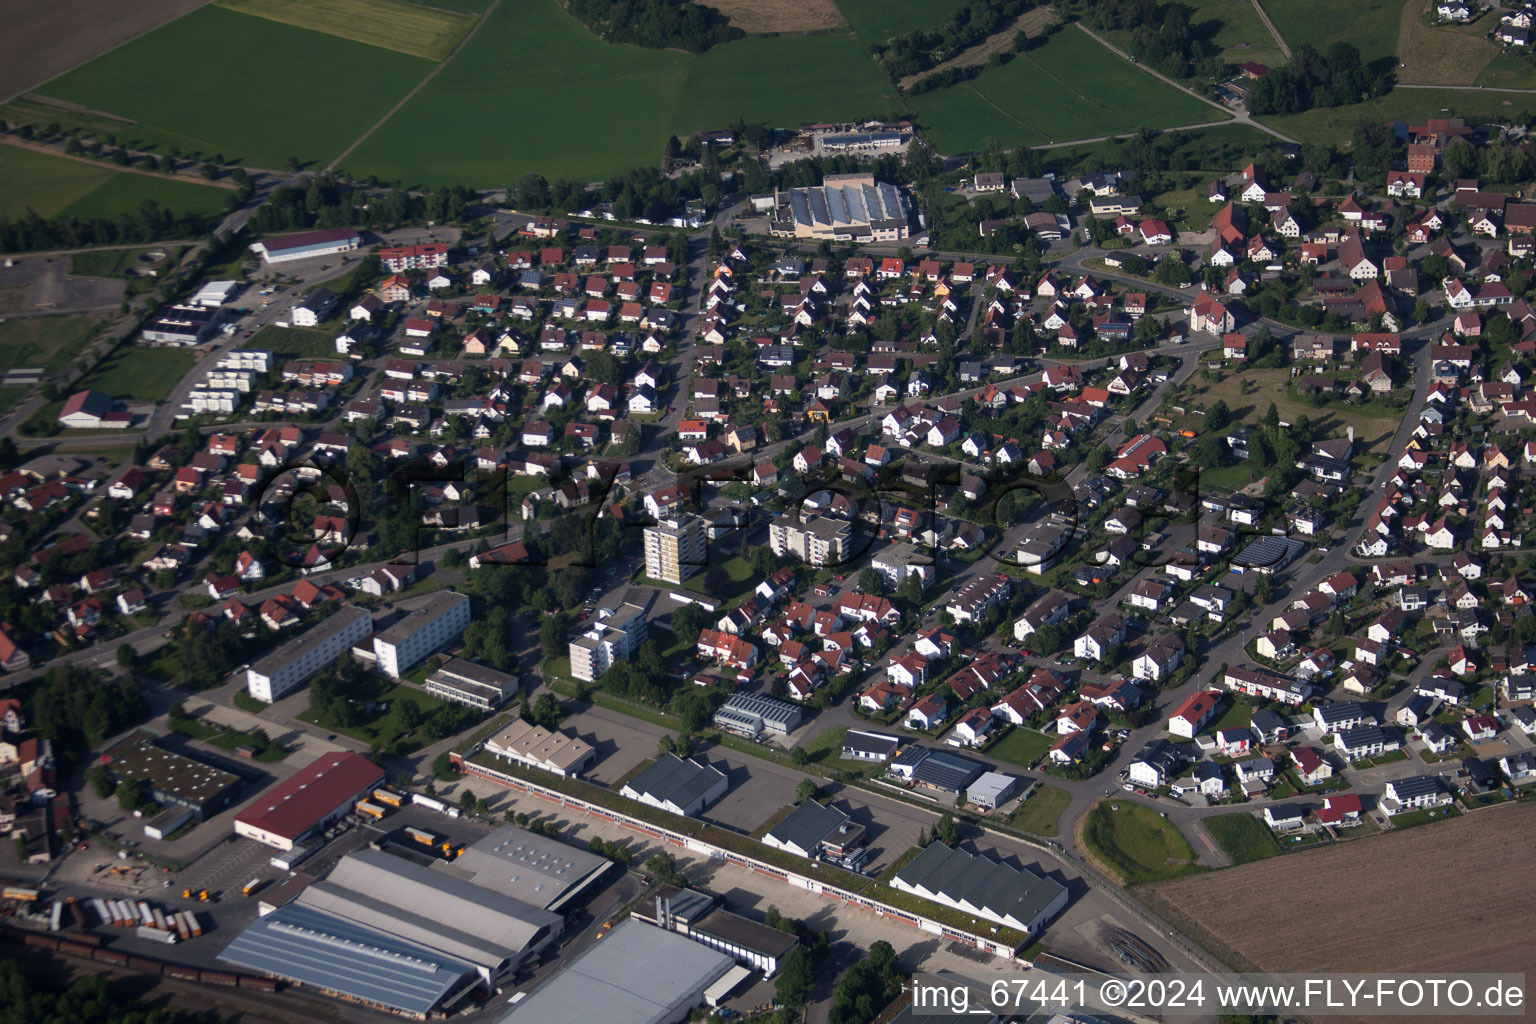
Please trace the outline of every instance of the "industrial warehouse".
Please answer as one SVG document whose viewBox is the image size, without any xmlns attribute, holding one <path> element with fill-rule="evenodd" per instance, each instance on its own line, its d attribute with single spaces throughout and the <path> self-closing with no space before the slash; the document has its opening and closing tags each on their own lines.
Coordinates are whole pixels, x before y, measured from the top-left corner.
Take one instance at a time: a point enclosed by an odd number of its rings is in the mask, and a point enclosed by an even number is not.
<svg viewBox="0 0 1536 1024">
<path fill-rule="evenodd" d="M 595 943 L 501 1019 L 498 1024 L 670 1024 L 687 1019 L 692 1008 L 702 1003 L 706 992 L 736 967 L 732 957 L 683 936 L 630 918 L 617 925 L 602 941 Z"/>
<path fill-rule="evenodd" d="M 1028 869 L 997 861 L 983 854 L 974 854 L 933 841 L 888 883 L 893 887 L 1033 935 L 1068 904 L 1068 890 L 1057 881 L 1043 877 Z"/>
<path fill-rule="evenodd" d="M 333 752 L 323 755 L 279 785 L 255 798 L 234 820 L 234 831 L 238 834 L 284 851 L 292 850 L 306 838 L 350 811 L 356 801 L 384 782 L 384 771 L 359 753 Z"/>
</svg>

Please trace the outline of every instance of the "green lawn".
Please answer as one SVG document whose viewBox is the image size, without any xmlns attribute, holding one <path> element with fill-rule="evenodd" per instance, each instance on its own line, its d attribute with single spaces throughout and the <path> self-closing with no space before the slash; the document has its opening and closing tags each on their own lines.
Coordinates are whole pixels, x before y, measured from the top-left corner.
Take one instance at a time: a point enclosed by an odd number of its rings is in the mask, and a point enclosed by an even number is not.
<svg viewBox="0 0 1536 1024">
<path fill-rule="evenodd" d="M 1329 47 L 1338 41 L 1355 45 L 1366 63 L 1392 56 L 1396 51 L 1405 0 L 1264 0 L 1264 10 L 1293 51 L 1301 45 L 1309 45 L 1325 55 Z"/>
<path fill-rule="evenodd" d="M 1240 700 L 1233 700 L 1230 696 L 1226 698 L 1228 706 L 1222 715 L 1204 731 L 1212 733 L 1224 729 L 1246 727 L 1250 724 L 1252 706 Z"/>
<path fill-rule="evenodd" d="M 411 102 L 345 160 L 348 172 L 424 184 L 503 185 L 532 170 L 551 178 L 594 178 L 658 161 L 667 136 L 728 124 L 737 118 L 783 125 L 883 115 L 900 108 L 893 88 L 851 33 L 835 32 L 804 36 L 750 36 L 695 55 L 604 43 L 559 8 L 555 0 L 523 0 L 501 4 L 476 35 Z M 548 88 L 530 88 L 535 83 L 559 83 Z"/>
<path fill-rule="evenodd" d="M 127 278 L 130 269 L 141 263 L 141 255 L 152 252 L 164 253 L 167 258 L 153 263 L 155 267 L 174 266 L 181 252 L 181 247 L 147 246 L 137 249 L 107 249 L 83 251 L 71 255 L 70 273 L 79 276 Z M 143 265 L 150 266 L 149 261 L 143 261 Z"/>
<path fill-rule="evenodd" d="M 864 47 L 882 44 L 894 37 L 919 29 L 937 28 L 956 10 L 963 5 L 964 0 L 838 0 L 838 5 Z"/>
<path fill-rule="evenodd" d="M 61 369 L 77 356 L 95 335 L 100 325 L 92 317 L 81 314 L 20 318 L 0 321 L 0 370 L 23 368 Z"/>
<path fill-rule="evenodd" d="M 122 46 L 46 85 L 45 95 L 137 121 L 118 130 L 118 141 L 243 159 L 258 167 L 282 167 L 291 155 L 306 161 L 328 161 L 367 129 L 431 70 L 431 61 L 209 5 Z M 464 138 L 449 149 L 465 148 Z"/>
<path fill-rule="evenodd" d="M 849 727 L 841 726 L 833 726 L 822 730 L 799 748 L 805 750 L 808 762 L 820 764 L 835 763 L 841 765 L 841 756 L 842 742 Z"/>
<path fill-rule="evenodd" d="M 1084 821 L 1083 838 L 1093 855 L 1120 874 L 1126 886 L 1163 880 L 1203 870 L 1188 843 L 1173 825 L 1150 808 L 1131 802 L 1105 800 L 1095 805 Z"/>
<path fill-rule="evenodd" d="M 357 694 L 354 699 L 367 701 L 380 707 L 360 725 L 350 728 L 341 728 L 320 722 L 307 710 L 299 715 L 300 720 L 325 727 L 370 743 L 381 749 L 391 748 L 401 737 L 411 733 L 400 723 L 399 710 L 402 703 L 415 704 L 423 721 L 447 703 L 416 687 L 402 683 L 391 685 L 388 680 L 377 677 L 367 677 L 366 692 Z M 407 740 L 411 750 L 420 745 L 418 741 Z M 406 753 L 406 747 L 399 747 L 397 752 Z"/>
<path fill-rule="evenodd" d="M 154 348 L 128 344 L 120 347 L 100 363 L 79 385 L 80 389 L 95 389 L 121 399 L 133 398 L 159 401 L 164 400 L 196 363 L 196 356 L 190 351 L 174 348 Z"/>
<path fill-rule="evenodd" d="M 1036 785 L 1026 800 L 1011 817 L 1009 823 L 1016 828 L 1035 835 L 1054 837 L 1059 835 L 1059 819 L 1072 800 L 1068 791 L 1041 783 Z"/>
<path fill-rule="evenodd" d="M 987 753 L 992 756 L 1026 768 L 1031 767 L 1041 759 L 1054 741 L 1051 737 L 1024 726 L 1015 726 L 1007 734 L 987 748 Z"/>
<path fill-rule="evenodd" d="M 1121 58 L 1082 31 L 1067 25 L 1047 38 L 1044 44 L 1000 66 L 990 66 L 972 82 L 910 98 L 920 124 L 941 153 L 979 150 L 989 135 L 1006 147 L 1052 143 L 1132 131 L 1141 127 L 1161 128 L 1226 119 L 1219 110 L 1165 84 Z"/>
<path fill-rule="evenodd" d="M 1399 88 L 1380 98 L 1344 107 L 1316 109 L 1305 113 L 1261 118 L 1263 123 L 1301 142 L 1348 144 L 1357 125 L 1369 121 L 1391 122 L 1400 121 L 1410 122 L 1429 117 L 1463 117 L 1470 123 L 1495 119 L 1501 122 L 1526 122 L 1536 110 L 1536 96 L 1444 89 L 1405 89 Z"/>
<path fill-rule="evenodd" d="M 331 332 L 310 328 L 268 326 L 256 333 L 247 343 L 246 348 L 271 350 L 277 363 L 290 359 L 308 358 L 315 359 L 331 358 L 336 355 L 334 336 Z"/>
<path fill-rule="evenodd" d="M 1250 813 L 1237 812 L 1204 818 L 1202 824 L 1215 842 L 1232 859 L 1234 866 L 1275 856 L 1280 852 L 1271 830 Z"/>
</svg>

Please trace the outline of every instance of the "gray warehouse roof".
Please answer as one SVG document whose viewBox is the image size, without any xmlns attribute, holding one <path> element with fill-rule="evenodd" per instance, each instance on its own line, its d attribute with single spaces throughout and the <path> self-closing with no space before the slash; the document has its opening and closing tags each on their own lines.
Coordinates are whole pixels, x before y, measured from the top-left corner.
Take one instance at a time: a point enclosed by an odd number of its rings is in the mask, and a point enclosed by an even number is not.
<svg viewBox="0 0 1536 1024">
<path fill-rule="evenodd" d="M 667 752 L 625 786 L 636 792 L 649 795 L 658 802 L 669 802 L 684 808 L 697 800 L 724 777 L 718 769 L 690 760 L 685 760 Z"/>
<path fill-rule="evenodd" d="M 1027 923 L 1032 921 L 1066 890 L 1061 884 L 1025 868 L 1016 868 L 982 854 L 973 855 L 963 850 L 934 841 L 896 876 L 905 884 L 925 889 L 957 904 L 969 904 L 996 918 L 1010 918 Z"/>
<path fill-rule="evenodd" d="M 297 904 L 331 913 L 439 951 L 496 973 L 504 961 L 516 962 L 550 930 L 559 931 L 563 918 L 492 889 L 471 883 L 396 856 L 365 848 L 343 857 L 325 880 L 314 884 L 298 897 Z"/>
<path fill-rule="evenodd" d="M 962 791 L 985 770 L 985 765 L 944 751 L 933 750 L 913 770 L 913 780 L 954 792 Z"/>
<path fill-rule="evenodd" d="M 497 1023 L 502 1024 L 657 1024 L 683 1016 L 679 1011 L 700 1001 L 703 991 L 734 966 L 732 957 L 684 937 L 630 918 L 618 925 L 601 942 L 595 943 Z"/>
<path fill-rule="evenodd" d="M 457 989 L 479 979 L 472 965 L 408 941 L 302 905 L 290 904 L 252 922 L 218 955 L 220 961 L 410 1013 L 426 1014 Z"/>
<path fill-rule="evenodd" d="M 611 863 L 604 857 L 513 826 L 505 826 L 490 833 L 469 846 L 453 862 L 435 861 L 435 867 L 441 872 L 468 880 L 541 909 L 555 907 L 597 878 Z"/>
<path fill-rule="evenodd" d="M 836 831 L 849 817 L 836 808 L 808 799 L 797 806 L 793 812 L 769 831 L 766 837 L 781 845 L 790 845 L 808 852 L 816 850 L 821 841 Z"/>
</svg>

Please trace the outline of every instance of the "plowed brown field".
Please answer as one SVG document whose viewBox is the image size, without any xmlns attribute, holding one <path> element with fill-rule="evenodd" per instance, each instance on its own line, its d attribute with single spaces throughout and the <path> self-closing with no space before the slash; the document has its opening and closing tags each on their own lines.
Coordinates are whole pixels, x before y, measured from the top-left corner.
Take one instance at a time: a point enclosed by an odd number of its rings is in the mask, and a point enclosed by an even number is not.
<svg viewBox="0 0 1536 1024">
<path fill-rule="evenodd" d="M 1230 869 L 1139 887 L 1136 894 L 1216 955 L 1238 969 L 1295 972 L 1536 971 L 1536 948 L 1529 939 L 1529 923 L 1536 911 L 1536 889 L 1528 882 L 1536 835 L 1536 804 L 1505 804 L 1441 822 L 1278 857 Z M 1415 1017 L 1417 1023 L 1439 1018 Z"/>
</svg>

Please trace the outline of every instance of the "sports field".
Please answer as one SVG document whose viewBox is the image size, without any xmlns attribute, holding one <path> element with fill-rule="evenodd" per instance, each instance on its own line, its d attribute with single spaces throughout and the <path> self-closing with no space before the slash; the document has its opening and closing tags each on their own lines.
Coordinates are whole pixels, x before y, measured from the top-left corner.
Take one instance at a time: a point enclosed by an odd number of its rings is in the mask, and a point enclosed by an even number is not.
<svg viewBox="0 0 1536 1024">
<path fill-rule="evenodd" d="M 0 217 L 17 218 L 30 208 L 43 218 L 64 214 L 84 218 L 115 218 L 127 211 L 136 210 L 144 200 L 153 200 L 171 211 L 215 214 L 223 210 L 229 190 L 120 171 L 110 165 L 63 158 L 10 146 L 0 146 Z"/>
<path fill-rule="evenodd" d="M 345 171 L 415 184 L 503 185 L 532 170 L 551 178 L 595 178 L 658 161 L 667 135 L 726 125 L 738 117 L 789 126 L 802 121 L 878 116 L 898 108 L 891 86 L 850 34 L 836 32 L 811 36 L 747 37 L 697 55 L 603 43 L 550 0 L 503 2 L 476 35 L 417 96 L 346 159 Z"/>
<path fill-rule="evenodd" d="M 1417 0 L 1263 0 L 1266 13 L 1292 50 L 1301 45 L 1310 45 L 1323 54 L 1336 42 L 1348 42 L 1359 50 L 1363 61 L 1368 63 L 1392 56 L 1396 53 L 1404 3 Z"/>
<path fill-rule="evenodd" d="M 1223 112 L 1169 86 L 1121 58 L 1081 31 L 1068 26 L 1051 35 L 1043 45 L 1017 56 L 1004 66 L 988 68 L 972 82 L 910 99 L 921 125 L 940 152 L 953 153 L 979 150 L 988 136 L 994 136 L 1005 148 L 1096 137 L 1131 131 L 1141 127 L 1166 127 L 1226 119 Z"/>
<path fill-rule="evenodd" d="M 49 83 L 44 94 L 137 121 L 118 130 L 118 141 L 242 159 L 257 167 L 282 167 L 291 155 L 305 161 L 327 161 L 381 116 L 431 70 L 431 61 L 211 6 L 196 11 Z"/>
<path fill-rule="evenodd" d="M 219 7 L 436 61 L 444 58 L 475 22 L 475 15 L 398 0 L 218 0 Z"/>
</svg>

